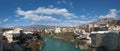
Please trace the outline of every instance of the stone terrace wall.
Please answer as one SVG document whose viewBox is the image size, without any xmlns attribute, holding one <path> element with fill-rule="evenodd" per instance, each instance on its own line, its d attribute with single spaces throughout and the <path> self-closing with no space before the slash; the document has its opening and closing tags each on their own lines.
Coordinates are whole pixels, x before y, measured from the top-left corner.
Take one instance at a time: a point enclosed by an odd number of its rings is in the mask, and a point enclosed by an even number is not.
<svg viewBox="0 0 120 51">
<path fill-rule="evenodd" d="M 94 34 L 94 37 L 91 37 L 92 41 L 92 46 L 95 47 L 96 51 L 120 51 L 120 32 L 111 32 L 109 33 L 100 34 L 98 35 L 99 34 Z M 93 40 L 94 40 L 94 41 L 93 42 Z M 93 45 L 93 43 L 94 43 L 94 44 Z"/>
</svg>

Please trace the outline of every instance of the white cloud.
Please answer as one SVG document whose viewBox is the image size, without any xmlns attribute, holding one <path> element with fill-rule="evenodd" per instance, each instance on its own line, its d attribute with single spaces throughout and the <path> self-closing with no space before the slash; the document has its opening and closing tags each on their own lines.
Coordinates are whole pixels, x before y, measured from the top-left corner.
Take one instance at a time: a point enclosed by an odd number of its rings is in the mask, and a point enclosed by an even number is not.
<svg viewBox="0 0 120 51">
<path fill-rule="evenodd" d="M 81 15 L 80 18 L 83 19 L 87 19 L 85 15 Z"/>
<path fill-rule="evenodd" d="M 18 9 L 17 11 L 18 15 L 21 15 L 25 17 L 22 19 L 29 19 L 34 21 L 45 20 L 51 20 L 52 21 L 57 20 L 57 19 L 50 16 L 46 16 L 38 15 L 37 13 L 33 13 L 35 12 L 30 10 L 31 11 L 24 11 L 19 8 Z"/>
<path fill-rule="evenodd" d="M 31 24 L 35 24 L 35 22 L 31 22 Z"/>
<path fill-rule="evenodd" d="M 66 20 L 64 21 L 59 23 L 58 25 L 63 26 L 79 26 L 80 24 L 84 24 L 92 22 L 93 21 L 86 21 L 74 20 Z"/>
<path fill-rule="evenodd" d="M 117 18 L 117 14 L 119 11 L 115 9 L 110 9 L 108 14 L 106 15 L 100 15 L 99 18 Z"/>
<path fill-rule="evenodd" d="M 14 15 L 16 17 L 20 17 L 18 15 Z"/>
<path fill-rule="evenodd" d="M 40 7 L 33 13 L 41 13 L 51 15 L 55 14 L 58 15 L 64 16 L 66 18 L 74 18 L 77 17 L 73 14 L 68 12 L 68 10 L 64 8 L 61 9 L 57 8 L 46 8 Z"/>
<path fill-rule="evenodd" d="M 70 26 L 68 27 L 76 26 L 71 23 L 67 23 L 63 22 L 65 23 L 59 23 L 58 26 L 60 25 L 61 26 Z"/>
<path fill-rule="evenodd" d="M 18 22 L 20 20 L 15 20 L 13 21 Z"/>
<path fill-rule="evenodd" d="M 64 0 L 62 0 L 62 3 L 66 4 L 68 3 Z"/>
<path fill-rule="evenodd" d="M 81 24 L 86 23 L 90 23 L 92 21 L 86 21 L 74 20 L 68 20 L 64 21 L 64 22 L 76 24 Z"/>
<path fill-rule="evenodd" d="M 0 25 L 2 23 L 0 20 Z"/>
<path fill-rule="evenodd" d="M 73 7 L 73 3 L 71 1 L 69 4 L 71 7 L 72 9 Z"/>
<path fill-rule="evenodd" d="M 7 17 L 6 19 L 3 19 L 3 22 L 7 22 L 8 21 Z"/>
<path fill-rule="evenodd" d="M 2 23 L 1 19 L 0 18 L 0 23 Z"/>
<path fill-rule="evenodd" d="M 71 7 L 73 4 L 71 1 L 70 3 Z"/>
<path fill-rule="evenodd" d="M 49 23 L 46 25 L 52 25 L 56 26 L 54 25 L 59 26 L 69 26 L 71 27 L 76 26 L 80 26 L 78 25 L 89 23 L 93 21 L 86 21 L 74 20 L 64 20 L 66 21 L 56 22 Z"/>
<path fill-rule="evenodd" d="M 80 21 L 78 20 L 67 20 L 63 22 L 70 23 L 80 23 Z"/>
<path fill-rule="evenodd" d="M 51 8 L 55 7 L 53 5 L 49 5 L 50 9 Z"/>
<path fill-rule="evenodd" d="M 10 28 L 15 27 L 11 24 L 6 24 L 2 27 Z"/>
<path fill-rule="evenodd" d="M 60 4 L 62 2 L 58 1 L 57 0 L 57 4 Z"/>
<path fill-rule="evenodd" d="M 120 13 L 120 10 L 119 11 Z"/>
<path fill-rule="evenodd" d="M 36 21 L 43 20 L 50 20 L 54 21 L 58 19 L 55 18 L 51 16 L 54 15 L 54 14 L 57 15 L 65 16 L 63 17 L 70 19 L 70 18 L 74 18 L 78 17 L 73 14 L 68 12 L 67 9 L 63 8 L 64 9 L 54 8 L 49 8 L 39 7 L 38 9 L 34 10 L 32 10 L 24 11 L 19 8 L 17 10 L 17 14 L 25 17 L 24 18 L 24 19 L 28 19 Z"/>
</svg>

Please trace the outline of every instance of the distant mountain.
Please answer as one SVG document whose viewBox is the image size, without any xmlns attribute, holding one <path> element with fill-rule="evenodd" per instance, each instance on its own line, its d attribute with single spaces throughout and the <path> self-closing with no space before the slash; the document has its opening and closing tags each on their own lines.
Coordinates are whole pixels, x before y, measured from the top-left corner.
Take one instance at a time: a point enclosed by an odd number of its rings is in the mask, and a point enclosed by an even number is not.
<svg viewBox="0 0 120 51">
<path fill-rule="evenodd" d="M 13 29 L 18 27 L 24 29 L 34 30 L 47 29 L 55 29 L 56 27 L 65 28 L 69 28 L 71 27 L 63 26 L 59 26 L 47 25 L 43 25 L 31 24 L 33 25 L 21 26 L 9 27 L 1 27 L 0 29 Z"/>
<path fill-rule="evenodd" d="M 69 28 L 67 27 L 61 26 L 57 26 L 45 25 L 40 25 L 32 24 L 34 25 L 23 26 L 19 26 L 19 28 L 27 29 L 34 30 L 47 29 L 53 29 L 57 27 L 64 28 Z"/>
<path fill-rule="evenodd" d="M 30 25 L 26 26 L 19 26 L 20 28 L 27 29 L 34 30 L 47 29 L 54 29 L 55 27 L 55 26 L 43 25 Z"/>
</svg>

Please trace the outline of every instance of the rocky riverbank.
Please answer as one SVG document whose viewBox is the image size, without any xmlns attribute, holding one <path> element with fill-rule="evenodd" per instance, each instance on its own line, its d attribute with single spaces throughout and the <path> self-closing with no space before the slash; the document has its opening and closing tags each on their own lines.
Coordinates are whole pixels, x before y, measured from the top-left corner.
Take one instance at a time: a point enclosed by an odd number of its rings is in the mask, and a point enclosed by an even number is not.
<svg viewBox="0 0 120 51">
<path fill-rule="evenodd" d="M 55 38 L 60 39 L 71 42 L 74 42 L 73 32 L 69 32 L 65 33 L 59 33 L 51 37 Z"/>
<path fill-rule="evenodd" d="M 46 34 L 42 34 L 43 36 L 47 36 L 55 38 L 64 40 L 70 42 L 74 42 L 74 39 L 73 34 L 75 33 L 71 32 L 66 32 L 62 33 L 58 33 Z"/>
<path fill-rule="evenodd" d="M 53 37 L 51 38 L 61 39 L 65 41 L 72 42 L 74 43 L 76 48 L 85 49 L 89 50 L 88 49 L 90 50 L 90 44 L 87 43 L 88 40 L 85 40 L 75 39 L 74 34 L 73 32 L 66 32 L 64 33 L 60 33 L 48 34 L 43 34 L 46 36 Z"/>
</svg>

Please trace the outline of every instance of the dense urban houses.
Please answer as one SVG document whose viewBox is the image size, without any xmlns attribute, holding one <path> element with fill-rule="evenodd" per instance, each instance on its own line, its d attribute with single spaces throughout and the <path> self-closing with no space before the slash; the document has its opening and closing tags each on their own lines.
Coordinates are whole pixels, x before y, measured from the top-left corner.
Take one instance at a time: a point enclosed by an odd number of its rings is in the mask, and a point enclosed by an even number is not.
<svg viewBox="0 0 120 51">
<path fill-rule="evenodd" d="M 116 26 L 117 25 L 119 25 L 120 27 L 120 20 L 117 20 Z"/>
<path fill-rule="evenodd" d="M 0 35 L 4 37 L 1 37 L 2 41 L 1 40 L 2 45 L 1 49 L 4 51 L 40 51 L 38 50 L 42 49 L 43 45 L 44 45 L 44 41 L 38 32 L 36 31 L 32 32 L 34 31 L 25 30 L 21 28 L 13 28 L 15 29 L 11 30 L 3 32 L 4 33 Z"/>
<path fill-rule="evenodd" d="M 61 28 L 59 27 L 57 28 L 55 28 L 55 33 L 60 33 L 61 32 Z"/>
</svg>

